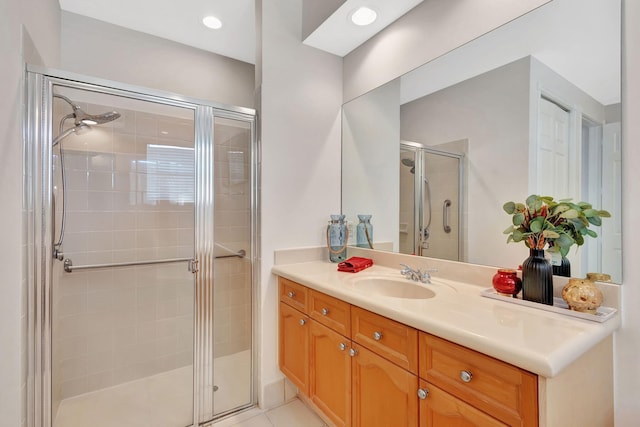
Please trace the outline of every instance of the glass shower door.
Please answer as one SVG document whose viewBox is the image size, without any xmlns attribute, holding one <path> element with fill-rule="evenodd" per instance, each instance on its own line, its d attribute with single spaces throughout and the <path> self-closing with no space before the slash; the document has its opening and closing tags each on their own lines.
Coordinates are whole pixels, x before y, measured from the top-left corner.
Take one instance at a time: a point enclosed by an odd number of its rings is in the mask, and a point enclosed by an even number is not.
<svg viewBox="0 0 640 427">
<path fill-rule="evenodd" d="M 400 146 L 400 200 L 399 249 L 401 253 L 451 260 L 461 260 L 462 214 L 463 189 L 462 184 L 462 155 L 433 149 L 414 142 L 403 142 Z"/>
<path fill-rule="evenodd" d="M 51 418 L 53 427 L 95 426 L 187 426 L 193 424 L 194 404 L 194 274 L 187 269 L 194 254 L 195 157 L 194 152 L 194 110 L 69 87 L 54 85 L 53 90 L 52 131 L 54 226 L 53 238 L 58 260 L 53 263 L 51 296 Z"/>
<path fill-rule="evenodd" d="M 215 257 L 213 290 L 214 306 L 213 318 L 214 330 L 213 367 L 213 416 L 217 417 L 252 404 L 253 400 L 253 344 L 252 328 L 253 318 L 252 266 L 253 205 L 252 165 L 252 122 L 230 116 L 216 116 L 213 123 L 214 141 L 214 189 L 215 193 L 214 210 L 215 239 L 214 252 Z"/>
</svg>

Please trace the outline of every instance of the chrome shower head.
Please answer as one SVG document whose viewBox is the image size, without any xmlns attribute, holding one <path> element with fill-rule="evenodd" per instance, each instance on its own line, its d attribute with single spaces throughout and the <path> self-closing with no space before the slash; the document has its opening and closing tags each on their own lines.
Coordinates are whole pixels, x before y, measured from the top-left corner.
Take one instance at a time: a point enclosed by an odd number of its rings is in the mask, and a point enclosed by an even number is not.
<svg viewBox="0 0 640 427">
<path fill-rule="evenodd" d="M 401 164 L 407 167 L 410 167 L 410 173 L 414 174 L 415 172 L 415 161 L 412 159 L 408 158 L 404 158 L 402 159 L 401 160 Z"/>
<path fill-rule="evenodd" d="M 412 159 L 407 158 L 403 158 L 402 160 L 401 158 L 401 163 L 405 166 L 410 167 L 414 167 L 415 165 L 415 161 Z"/>
<path fill-rule="evenodd" d="M 76 126 L 85 125 L 97 125 L 107 123 L 117 119 L 121 116 L 119 112 L 113 111 L 107 112 L 102 114 L 94 115 L 86 113 L 81 107 L 74 103 L 68 98 L 59 94 L 55 94 L 52 96 L 62 99 L 66 102 L 72 107 L 73 111 L 73 115 Z"/>
</svg>

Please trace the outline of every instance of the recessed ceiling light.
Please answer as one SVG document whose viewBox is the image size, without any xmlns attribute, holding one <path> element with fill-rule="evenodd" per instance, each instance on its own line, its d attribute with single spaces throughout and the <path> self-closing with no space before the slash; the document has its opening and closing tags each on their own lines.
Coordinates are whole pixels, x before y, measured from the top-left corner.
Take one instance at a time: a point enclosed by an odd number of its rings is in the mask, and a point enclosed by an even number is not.
<svg viewBox="0 0 640 427">
<path fill-rule="evenodd" d="M 356 25 L 360 26 L 364 26 L 368 25 L 372 23 L 376 20 L 377 16 L 376 11 L 368 7 L 362 6 L 354 11 L 351 15 L 351 21 Z"/>
<path fill-rule="evenodd" d="M 222 23 L 220 19 L 212 15 L 204 17 L 202 21 L 205 26 L 212 29 L 218 29 L 222 27 Z"/>
</svg>

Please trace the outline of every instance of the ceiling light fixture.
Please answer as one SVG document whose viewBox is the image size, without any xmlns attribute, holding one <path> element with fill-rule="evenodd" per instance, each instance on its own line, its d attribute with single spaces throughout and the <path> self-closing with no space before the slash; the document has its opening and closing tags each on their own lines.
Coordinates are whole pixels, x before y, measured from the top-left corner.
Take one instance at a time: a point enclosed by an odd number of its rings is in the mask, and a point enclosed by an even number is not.
<svg viewBox="0 0 640 427">
<path fill-rule="evenodd" d="M 212 15 L 203 18 L 202 21 L 205 26 L 212 29 L 218 29 L 222 27 L 222 23 L 220 19 Z"/>
<path fill-rule="evenodd" d="M 376 11 L 366 6 L 362 6 L 354 11 L 351 15 L 351 21 L 356 25 L 360 26 L 364 26 L 368 25 L 372 23 L 377 19 L 377 15 Z"/>
</svg>

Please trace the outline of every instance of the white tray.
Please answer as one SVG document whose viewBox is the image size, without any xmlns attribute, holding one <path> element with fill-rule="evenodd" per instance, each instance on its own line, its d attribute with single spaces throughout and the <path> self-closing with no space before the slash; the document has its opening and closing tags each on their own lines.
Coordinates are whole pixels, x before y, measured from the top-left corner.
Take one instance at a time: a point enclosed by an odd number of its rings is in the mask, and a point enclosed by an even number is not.
<svg viewBox="0 0 640 427">
<path fill-rule="evenodd" d="M 595 314 L 585 313 L 570 310 L 568 306 L 564 300 L 560 298 L 554 298 L 554 306 L 523 300 L 522 300 L 520 296 L 515 298 L 499 294 L 492 288 L 487 288 L 480 293 L 484 297 L 500 300 L 506 302 L 525 306 L 547 311 L 558 313 L 564 315 L 588 320 L 598 322 L 604 322 L 613 316 L 618 311 L 614 308 L 601 306 L 597 310 Z"/>
</svg>

